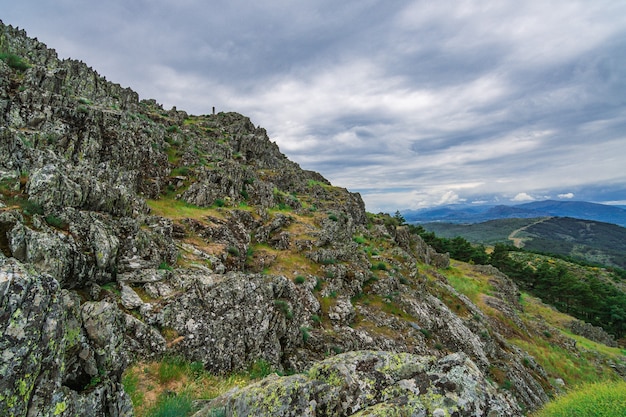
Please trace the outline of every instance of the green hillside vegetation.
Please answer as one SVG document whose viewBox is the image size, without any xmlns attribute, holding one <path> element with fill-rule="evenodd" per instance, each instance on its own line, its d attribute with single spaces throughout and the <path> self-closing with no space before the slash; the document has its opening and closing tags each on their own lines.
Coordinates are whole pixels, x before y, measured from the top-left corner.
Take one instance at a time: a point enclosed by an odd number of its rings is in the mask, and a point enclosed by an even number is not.
<svg viewBox="0 0 626 417">
<path fill-rule="evenodd" d="M 566 326 L 574 318 L 557 311 L 540 300 L 524 292 L 520 296 L 521 309 L 518 324 L 511 316 L 489 306 L 487 300 L 495 290 L 493 280 L 489 274 L 477 272 L 471 264 L 453 260 L 449 268 L 441 269 L 419 264 L 420 277 L 425 277 L 428 291 L 436 290 L 439 299 L 463 317 L 485 328 L 481 337 L 489 340 L 491 328 L 507 329 L 507 343 L 528 353 L 523 363 L 529 373 L 536 372 L 536 363 L 546 372 L 543 382 L 551 391 L 555 380 L 560 379 L 572 389 L 602 382 L 611 387 L 619 378 L 611 367 L 617 364 L 626 365 L 626 351 L 606 346 L 573 334 Z M 266 361 L 258 361 L 245 371 L 224 375 L 214 375 L 204 369 L 201 363 L 189 362 L 177 357 L 168 357 L 157 361 L 138 362 L 126 370 L 123 377 L 124 388 L 132 398 L 136 415 L 140 417 L 173 416 L 193 415 L 191 404 L 210 400 L 233 388 L 249 385 L 276 371 Z M 375 295 L 370 286 L 377 282 L 375 276 L 362 293 L 350 300 L 357 309 L 367 306 L 371 314 L 388 315 L 391 322 L 398 320 L 415 321 L 402 303 L 400 295 L 391 294 L 385 298 Z M 309 332 L 332 336 L 334 331 L 327 317 L 328 306 L 337 300 L 331 295 L 323 298 L 318 292 L 319 300 L 324 306 L 322 316 L 315 319 L 315 328 L 302 330 L 302 338 L 310 338 Z M 405 336 L 392 327 L 375 327 L 366 317 L 357 314 L 351 326 L 355 329 L 370 328 L 390 339 L 401 339 Z M 490 377 L 503 389 L 510 389 L 511 383 L 508 375 L 507 362 L 491 367 Z M 291 258 L 278 259 L 275 269 L 300 268 L 306 270 L 308 261 L 302 258 L 295 264 Z M 440 344 L 437 334 L 423 329 L 426 342 L 445 352 L 445 347 Z M 482 311 L 481 315 L 467 311 L 460 300 L 460 294 L 467 297 Z M 376 242 L 380 257 L 391 255 L 392 251 Z M 423 284 L 410 280 L 404 283 L 408 288 Z M 452 289 L 441 288 L 441 283 L 449 284 Z M 339 348 L 327 355 L 341 353 Z M 375 242 L 367 241 L 363 245 L 370 245 Z M 584 396 L 586 391 L 582 391 L 578 396 Z"/>
<path fill-rule="evenodd" d="M 581 417 L 614 417 L 626 415 L 626 382 L 622 382 L 615 383 L 609 382 L 589 384 L 572 391 L 552 402 L 547 404 L 542 410 L 535 414 L 535 417 L 568 417 L 572 416 Z"/>
<path fill-rule="evenodd" d="M 535 251 L 556 253 L 603 264 L 622 268 L 626 268 L 626 228 L 607 223 L 587 221 L 569 218 L 551 218 L 550 220 L 530 225 L 525 231 L 531 238 L 523 245 L 526 249 Z"/>
<path fill-rule="evenodd" d="M 510 242 L 508 238 L 511 233 L 527 226 L 539 219 L 517 218 L 512 219 L 501 219 L 472 224 L 460 224 L 440 222 L 427 223 L 420 225 L 426 230 L 434 233 L 438 236 L 444 238 L 452 238 L 460 236 L 473 243 L 489 245 L 493 245 L 497 243 L 505 243 Z"/>
<path fill-rule="evenodd" d="M 527 251 L 508 245 L 496 244 L 491 254 L 487 256 L 484 245 L 473 245 L 463 237 L 457 236 L 453 238 L 437 237 L 435 233 L 426 231 L 422 226 L 409 225 L 411 232 L 418 234 L 430 245 L 440 252 L 448 252 L 453 259 L 480 264 L 491 264 L 513 279 L 522 289 L 541 298 L 561 311 L 584 321 L 603 328 L 618 339 L 626 335 L 626 286 L 623 281 L 625 271 L 615 268 L 604 268 L 571 258 L 566 260 Z"/>
<path fill-rule="evenodd" d="M 432 232 L 443 238 L 452 238 L 460 236 L 475 244 L 494 245 L 500 243 L 504 244 L 508 243 L 534 252 L 545 253 L 572 258 L 596 264 L 626 269 L 626 228 L 612 224 L 564 217 L 553 217 L 549 218 L 523 219 L 502 219 L 473 224 L 428 223 L 421 226 L 427 231 Z"/>
<path fill-rule="evenodd" d="M 521 308 L 518 319 L 490 306 L 488 301 L 496 290 L 491 274 L 476 271 L 471 258 L 483 249 L 475 247 L 462 238 L 449 239 L 437 238 L 417 227 L 409 227 L 410 233 L 423 233 L 432 243 L 448 248 L 468 262 L 453 260 L 449 268 L 439 269 L 426 265 L 417 265 L 419 272 L 417 279 L 403 279 L 401 283 L 405 289 L 418 288 L 433 294 L 461 317 L 482 327 L 481 337 L 487 340 L 491 337 L 491 328 L 507 334 L 507 343 L 528 353 L 524 363 L 530 373 L 536 373 L 535 362 L 545 370 L 544 384 L 548 391 L 554 392 L 554 381 L 561 378 L 569 388 L 582 384 L 616 380 L 617 376 L 610 366 L 615 363 L 626 364 L 625 352 L 618 348 L 612 348 L 573 334 L 566 326 L 574 317 L 555 310 L 524 291 L 519 298 Z M 126 370 L 123 380 L 126 391 L 131 395 L 137 416 L 191 415 L 191 403 L 212 399 L 234 387 L 243 387 L 274 371 L 268 363 L 257 362 L 247 371 L 224 375 L 214 375 L 206 371 L 199 363 L 187 362 L 175 356 L 156 361 L 138 362 Z M 416 322 L 403 302 L 401 293 L 381 297 L 373 289 L 380 277 L 395 273 L 386 262 L 373 263 L 371 278 L 361 293 L 350 300 L 358 312 L 368 311 L 367 315 L 358 313 L 351 324 L 354 329 L 367 329 L 386 338 L 402 340 L 406 335 L 398 331 L 392 323 L 401 321 Z M 328 316 L 329 308 L 337 302 L 336 295 L 316 290 L 315 295 L 321 305 L 322 314 L 312 318 L 313 327 L 301 329 L 303 341 L 313 337 L 334 338 L 334 330 Z M 385 240 L 365 234 L 354 237 L 354 241 L 366 256 L 376 259 L 394 259 L 394 247 Z M 314 272 L 320 267 L 306 257 L 285 253 L 276 259 L 267 272 L 288 273 L 293 270 Z M 511 386 L 507 362 L 491 367 L 490 377 L 504 390 Z M 395 227 L 403 225 L 403 220 L 389 216 L 368 214 L 370 221 Z M 446 349 L 436 333 L 422 328 L 426 343 L 445 353 Z M 316 211 L 304 217 L 290 211 L 294 220 L 302 225 L 310 223 L 314 217 L 326 215 Z M 389 316 L 390 327 L 375 326 L 371 319 L 372 315 Z M 169 205 L 177 205 L 176 201 L 160 200 L 160 206 L 151 201 L 152 208 L 166 214 Z M 461 298 L 461 294 L 473 302 L 482 313 L 470 312 Z M 224 208 L 191 208 L 208 213 L 219 213 Z M 169 333 L 166 328 L 163 335 L 174 344 L 178 335 Z M 252 257 L 271 248 L 256 246 Z M 196 262 L 184 254 L 179 263 Z M 329 355 L 342 352 L 338 345 Z M 321 289 L 328 284 L 322 280 L 317 284 Z M 299 283 L 300 276 L 293 276 L 294 282 Z M 483 260 L 491 260 L 483 251 Z M 254 267 L 252 258 L 248 267 Z"/>
<path fill-rule="evenodd" d="M 486 251 L 485 245 L 472 245 L 469 241 L 462 237 L 458 236 L 450 238 L 442 237 L 438 237 L 434 232 L 426 231 L 421 225 L 408 225 L 409 229 L 411 233 L 421 236 L 427 244 L 434 248 L 438 253 L 449 253 L 451 258 L 467 262 L 471 262 L 477 264 L 486 264 L 490 261 Z"/>
<path fill-rule="evenodd" d="M 626 294 L 614 283 L 620 279 L 615 275 L 610 279 L 602 279 L 594 268 L 588 268 L 585 272 L 574 273 L 565 262 L 560 262 L 547 258 L 527 256 L 508 256 L 512 249 L 504 245 L 496 245 L 490 257 L 490 263 L 512 278 L 523 289 L 540 297 L 557 308 L 582 320 L 603 328 L 618 338 L 623 337 L 626 333 Z"/>
</svg>

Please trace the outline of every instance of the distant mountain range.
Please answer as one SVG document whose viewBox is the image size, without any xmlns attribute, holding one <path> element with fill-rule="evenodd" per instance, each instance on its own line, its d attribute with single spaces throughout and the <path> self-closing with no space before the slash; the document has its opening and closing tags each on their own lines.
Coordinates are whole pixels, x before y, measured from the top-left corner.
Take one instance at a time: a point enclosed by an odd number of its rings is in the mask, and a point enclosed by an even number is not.
<svg viewBox="0 0 626 417">
<path fill-rule="evenodd" d="M 449 205 L 432 209 L 412 210 L 406 210 L 401 212 L 406 221 L 412 223 L 446 222 L 451 223 L 476 223 L 499 219 L 553 217 L 566 217 L 611 223 L 626 227 L 626 209 L 616 206 L 579 201 L 564 201 L 546 200 L 508 206 L 507 205 L 477 206 Z"/>
</svg>

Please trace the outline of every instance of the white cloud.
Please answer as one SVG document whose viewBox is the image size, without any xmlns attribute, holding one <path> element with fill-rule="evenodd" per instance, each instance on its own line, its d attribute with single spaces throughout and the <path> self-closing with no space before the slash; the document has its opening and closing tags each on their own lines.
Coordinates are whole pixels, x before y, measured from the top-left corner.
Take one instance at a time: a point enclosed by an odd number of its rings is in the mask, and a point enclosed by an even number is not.
<svg viewBox="0 0 626 417">
<path fill-rule="evenodd" d="M 565 199 L 572 199 L 574 197 L 574 193 L 568 192 L 570 193 L 558 194 L 558 198 Z"/>
<path fill-rule="evenodd" d="M 438 205 L 448 204 L 452 204 L 458 202 L 459 202 L 459 198 L 458 194 L 452 191 L 447 191 L 440 199 L 438 203 L 440 204 Z"/>
<path fill-rule="evenodd" d="M 518 202 L 527 201 L 533 201 L 536 199 L 535 198 L 524 192 L 522 193 L 518 193 L 515 197 L 510 200 L 513 201 Z"/>
</svg>

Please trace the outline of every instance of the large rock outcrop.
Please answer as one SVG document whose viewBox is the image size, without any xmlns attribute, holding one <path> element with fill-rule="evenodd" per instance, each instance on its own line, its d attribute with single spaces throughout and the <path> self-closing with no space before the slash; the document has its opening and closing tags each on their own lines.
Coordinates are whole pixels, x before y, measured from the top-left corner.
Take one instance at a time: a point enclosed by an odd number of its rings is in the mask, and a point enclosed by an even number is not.
<svg viewBox="0 0 626 417">
<path fill-rule="evenodd" d="M 103 332 L 84 332 L 78 299 L 67 290 L 63 290 L 53 277 L 30 270 L 17 261 L 0 256 L 0 352 L 0 414 L 6 416 L 42 416 L 83 415 L 132 416 L 132 405 L 119 380 L 124 365 L 128 363 L 128 352 L 121 345 L 125 332 L 124 323 L 116 323 L 116 327 L 110 327 Z M 116 336 L 117 343 L 102 339 L 103 335 Z M 120 357 L 126 357 L 124 361 L 116 361 Z M 90 339 L 96 334 L 99 340 Z"/>
<path fill-rule="evenodd" d="M 499 394 L 470 359 L 462 353 L 451 354 L 438 360 L 433 357 L 374 351 L 352 351 L 320 362 L 309 369 L 307 373 L 286 377 L 274 376 L 242 389 L 236 389 L 213 401 L 193 417 L 208 417 L 219 411 L 229 416 L 265 416 L 270 417 L 321 416 L 387 416 L 391 415 L 422 416 L 503 416 L 520 415 L 520 410 L 513 398 Z"/>
</svg>

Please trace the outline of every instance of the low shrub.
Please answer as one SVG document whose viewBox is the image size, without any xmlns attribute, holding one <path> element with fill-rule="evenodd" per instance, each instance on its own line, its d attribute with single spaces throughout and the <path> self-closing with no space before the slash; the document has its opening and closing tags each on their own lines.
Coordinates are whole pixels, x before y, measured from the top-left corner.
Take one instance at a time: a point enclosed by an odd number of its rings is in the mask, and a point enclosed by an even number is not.
<svg viewBox="0 0 626 417">
<path fill-rule="evenodd" d="M 293 317 L 293 313 L 290 308 L 288 303 L 286 301 L 282 300 L 275 300 L 274 303 L 276 307 L 280 310 L 287 319 L 292 319 Z"/>
<path fill-rule="evenodd" d="M 0 53 L 0 60 L 4 61 L 10 68 L 20 71 L 25 71 L 32 66 L 26 62 L 23 58 L 15 54 L 9 53 Z"/>
<path fill-rule="evenodd" d="M 171 271 L 173 270 L 172 266 L 171 266 L 165 261 L 163 261 L 159 264 L 158 269 L 162 270 L 166 270 Z"/>
<path fill-rule="evenodd" d="M 302 336 L 302 341 L 306 343 L 310 337 L 310 332 L 309 334 L 310 328 L 308 327 L 301 327 L 300 329 Z"/>
<path fill-rule="evenodd" d="M 159 382 L 163 384 L 174 380 L 180 379 L 184 375 L 186 371 L 186 365 L 182 359 L 176 358 L 166 358 L 159 364 L 158 373 Z"/>
<path fill-rule="evenodd" d="M 387 265 L 383 262 L 378 262 L 378 263 L 372 266 L 373 271 L 374 270 L 378 270 L 385 271 L 387 270 Z"/>
<path fill-rule="evenodd" d="M 51 226 L 56 228 L 66 230 L 69 226 L 69 224 L 62 219 L 54 215 L 50 214 L 45 217 L 45 221 Z"/>
<path fill-rule="evenodd" d="M 189 415 L 192 410 L 192 401 L 190 397 L 183 394 L 179 395 L 173 394 L 175 395 L 162 394 L 154 407 L 148 411 L 148 417 L 177 417 Z"/>
<path fill-rule="evenodd" d="M 261 379 L 266 377 L 274 372 L 272 365 L 267 361 L 263 359 L 258 359 L 249 367 L 248 372 L 248 376 L 252 379 Z"/>
<path fill-rule="evenodd" d="M 29 200 L 23 200 L 22 204 L 21 204 L 24 214 L 29 215 L 33 215 L 37 214 L 39 215 L 43 215 L 44 211 L 43 206 L 33 201 Z"/>
</svg>

